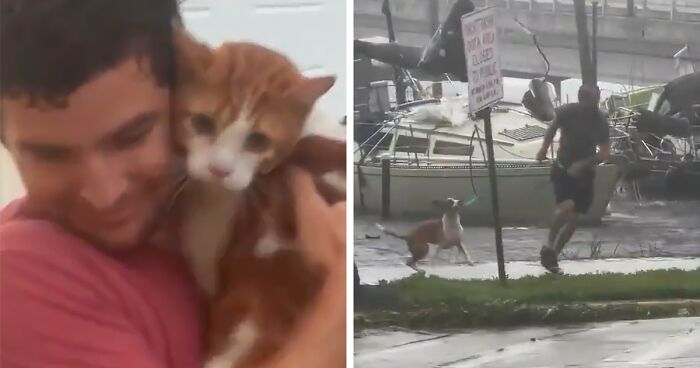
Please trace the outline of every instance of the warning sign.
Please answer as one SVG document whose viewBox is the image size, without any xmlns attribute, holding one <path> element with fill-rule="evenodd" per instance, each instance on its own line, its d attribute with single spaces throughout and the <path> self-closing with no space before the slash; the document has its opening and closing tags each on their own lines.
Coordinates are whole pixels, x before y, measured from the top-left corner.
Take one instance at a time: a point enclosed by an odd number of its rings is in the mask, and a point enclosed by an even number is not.
<svg viewBox="0 0 700 368">
<path fill-rule="evenodd" d="M 473 114 L 503 98 L 503 89 L 500 60 L 498 49 L 498 43 L 495 12 L 493 8 L 488 8 L 466 14 L 461 19 L 468 78 L 469 112 Z"/>
</svg>

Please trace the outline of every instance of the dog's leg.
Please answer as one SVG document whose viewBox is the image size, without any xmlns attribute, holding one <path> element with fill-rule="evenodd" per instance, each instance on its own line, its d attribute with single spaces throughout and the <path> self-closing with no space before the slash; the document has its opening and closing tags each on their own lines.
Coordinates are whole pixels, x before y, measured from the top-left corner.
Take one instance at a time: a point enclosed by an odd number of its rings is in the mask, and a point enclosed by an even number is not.
<svg viewBox="0 0 700 368">
<path fill-rule="evenodd" d="M 406 263 L 407 267 L 408 266 L 417 272 L 424 275 L 425 271 L 417 267 L 417 260 L 413 257 L 411 257 Z"/>
<path fill-rule="evenodd" d="M 467 250 L 465 244 L 461 240 L 458 246 L 458 251 L 460 251 L 464 254 L 466 263 L 473 267 L 474 263 L 468 251 Z"/>
<path fill-rule="evenodd" d="M 441 249 L 441 245 L 439 244 L 427 243 L 428 248 L 429 248 L 428 252 L 430 261 L 430 263 L 434 263 L 439 258 L 438 256 Z M 430 254 L 431 250 L 433 252 L 431 256 Z"/>
</svg>

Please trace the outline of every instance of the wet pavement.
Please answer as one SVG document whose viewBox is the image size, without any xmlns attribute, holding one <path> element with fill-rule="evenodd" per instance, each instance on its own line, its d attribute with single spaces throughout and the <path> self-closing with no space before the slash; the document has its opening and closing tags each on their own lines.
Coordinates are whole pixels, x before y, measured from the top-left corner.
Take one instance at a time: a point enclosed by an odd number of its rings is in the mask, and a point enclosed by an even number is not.
<svg viewBox="0 0 700 368">
<path fill-rule="evenodd" d="M 607 258 L 668 257 L 700 257 L 700 201 L 647 201 L 641 202 L 618 196 L 610 204 L 610 215 L 604 218 L 602 226 L 579 228 L 562 254 L 562 260 L 583 260 Z M 408 252 L 404 241 L 380 233 L 376 227 L 377 217 L 360 216 L 355 218 L 354 236 L 355 240 L 354 249 L 355 259 L 360 270 L 404 267 Z M 547 236 L 547 228 L 503 228 L 505 261 L 539 261 L 539 250 Z M 488 227 L 466 227 L 465 232 L 466 244 L 477 264 L 496 262 L 493 229 Z M 399 234 L 407 234 L 417 221 L 394 219 L 381 223 Z M 450 252 L 442 252 L 435 264 L 442 265 L 449 264 Z"/>
<path fill-rule="evenodd" d="M 693 257 L 673 258 L 653 257 L 655 258 L 626 258 L 583 260 L 561 261 L 560 266 L 567 275 L 576 275 L 596 273 L 633 273 L 644 271 L 667 269 L 694 270 L 700 268 L 700 258 Z M 444 264 L 445 261 L 434 262 L 418 265 L 425 272 L 426 276 L 434 275 L 442 278 L 466 280 L 477 279 L 493 279 L 498 278 L 498 272 L 497 263 L 493 262 L 479 263 L 473 266 L 462 264 Z M 405 265 L 376 267 L 363 265 L 358 267 L 362 284 L 376 285 L 380 280 L 391 281 L 407 277 L 416 272 Z M 505 267 L 508 278 L 512 280 L 528 276 L 540 276 L 547 273 L 539 262 L 527 261 L 506 262 Z"/>
<path fill-rule="evenodd" d="M 526 368 L 572 367 L 601 368 L 657 367 L 680 368 L 700 367 L 700 318 L 673 318 L 666 319 L 639 321 L 623 321 L 551 327 L 535 327 L 506 330 L 469 330 L 447 333 L 438 333 L 398 330 L 367 330 L 354 340 L 354 368 L 381 368 L 390 367 L 413 368 L 439 367 Z"/>
</svg>

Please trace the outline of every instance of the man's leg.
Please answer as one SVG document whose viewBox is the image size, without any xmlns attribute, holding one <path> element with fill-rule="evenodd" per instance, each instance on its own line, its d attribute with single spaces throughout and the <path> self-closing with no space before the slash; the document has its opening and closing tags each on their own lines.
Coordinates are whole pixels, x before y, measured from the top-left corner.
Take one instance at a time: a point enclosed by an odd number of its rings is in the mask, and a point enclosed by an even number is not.
<svg viewBox="0 0 700 368">
<path fill-rule="evenodd" d="M 574 212 L 570 213 L 567 221 L 562 227 L 554 245 L 554 251 L 556 256 L 558 257 L 564 247 L 569 241 L 574 233 L 576 229 L 577 223 L 577 214 Z"/>
<path fill-rule="evenodd" d="M 571 236 L 575 227 L 575 205 L 573 200 L 566 200 L 558 204 L 550 227 L 549 240 L 548 244 L 543 247 L 540 252 L 541 260 L 541 264 L 551 272 L 559 273 L 559 268 L 557 259 L 560 250 L 559 245 L 559 241 L 566 239 L 567 242 Z M 572 229 L 569 225 L 573 222 L 574 226 Z"/>
<path fill-rule="evenodd" d="M 571 215 L 575 210 L 575 201 L 573 181 L 557 163 L 552 166 L 551 179 L 554 188 L 554 192 L 557 205 L 550 225 L 549 234 L 547 243 L 542 248 L 540 252 L 541 262 L 542 266 L 551 272 L 559 273 L 559 269 L 557 259 L 557 254 L 555 250 L 557 240 L 565 225 L 569 222 Z"/>
<path fill-rule="evenodd" d="M 573 200 L 567 200 L 558 204 L 555 210 L 551 225 L 550 226 L 547 246 L 552 249 L 556 249 L 555 244 L 556 241 L 563 229 L 571 220 L 572 214 L 575 219 L 575 205 Z"/>
<path fill-rule="evenodd" d="M 594 184 L 593 180 L 594 176 L 592 173 L 591 175 L 578 179 L 573 194 L 573 200 L 570 207 L 567 207 L 567 219 L 554 243 L 554 250 L 557 257 L 570 240 L 576 229 L 577 225 L 577 218 L 579 213 L 586 213 L 591 206 L 594 193 Z"/>
</svg>

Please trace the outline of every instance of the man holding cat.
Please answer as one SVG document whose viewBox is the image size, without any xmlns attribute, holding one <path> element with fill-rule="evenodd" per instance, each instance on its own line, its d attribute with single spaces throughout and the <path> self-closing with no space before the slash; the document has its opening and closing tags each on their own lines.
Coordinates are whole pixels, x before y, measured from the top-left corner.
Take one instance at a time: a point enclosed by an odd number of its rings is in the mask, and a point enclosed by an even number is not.
<svg viewBox="0 0 700 368">
<path fill-rule="evenodd" d="M 172 207 L 182 175 L 180 159 L 173 150 L 170 133 L 171 89 L 175 84 L 171 34 L 172 20 L 178 16 L 176 0 L 49 0 L 3 0 L 0 24 L 0 137 L 17 165 L 28 195 L 0 211 L 0 364 L 3 368 L 60 366 L 75 367 L 193 368 L 201 366 L 201 299 L 180 257 L 173 229 L 177 224 L 176 210 Z M 336 251 L 319 258 L 334 271 L 313 314 L 273 367 L 327 367 L 344 360 L 344 294 L 344 252 L 344 208 L 325 206 L 305 172 L 296 170 L 290 184 L 296 197 L 305 197 L 297 217 L 301 228 L 313 226 L 314 232 L 305 231 L 304 246 L 322 248 L 331 238 Z M 308 355 L 308 345 L 321 340 L 338 343 Z"/>
</svg>

